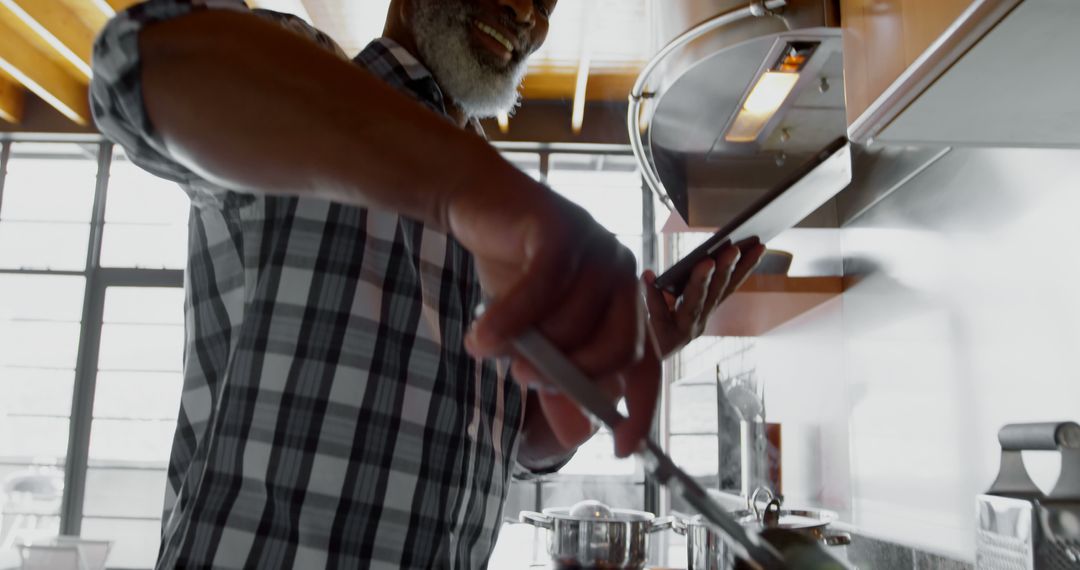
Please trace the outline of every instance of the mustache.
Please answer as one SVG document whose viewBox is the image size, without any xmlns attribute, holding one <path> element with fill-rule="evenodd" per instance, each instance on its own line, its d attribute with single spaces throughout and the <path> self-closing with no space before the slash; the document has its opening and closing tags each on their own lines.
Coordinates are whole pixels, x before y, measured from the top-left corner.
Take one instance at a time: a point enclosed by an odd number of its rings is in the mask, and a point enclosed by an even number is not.
<svg viewBox="0 0 1080 570">
<path fill-rule="evenodd" d="M 516 48 L 513 56 L 515 61 L 523 60 L 533 53 L 538 48 L 532 40 L 528 29 L 505 11 L 501 10 L 493 14 L 495 22 L 503 29 L 508 31 L 513 35 L 509 38 Z M 474 20 L 480 20 L 483 10 L 474 3 L 465 3 L 466 10 L 462 10 L 462 24 L 470 26 Z"/>
</svg>

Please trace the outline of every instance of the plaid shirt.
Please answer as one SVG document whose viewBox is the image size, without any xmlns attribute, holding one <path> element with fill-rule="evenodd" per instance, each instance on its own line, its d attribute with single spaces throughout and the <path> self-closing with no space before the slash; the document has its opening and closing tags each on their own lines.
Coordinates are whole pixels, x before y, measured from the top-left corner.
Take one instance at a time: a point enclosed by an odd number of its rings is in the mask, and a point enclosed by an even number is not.
<svg viewBox="0 0 1080 570">
<path fill-rule="evenodd" d="M 452 239 L 393 212 L 355 207 L 309 198 L 245 194 L 214 186 L 174 161 L 150 123 L 141 98 L 137 36 L 142 26 L 202 9 L 248 10 L 240 1 L 154 0 L 117 15 L 96 40 L 91 94 L 93 114 L 103 134 L 124 147 L 132 161 L 154 174 L 178 182 L 192 199 L 186 287 L 186 337 L 183 396 L 171 459 L 158 568 L 222 567 L 472 568 L 485 566 L 497 534 L 523 416 L 523 392 L 495 362 L 477 362 L 463 351 L 463 335 L 481 295 L 471 256 Z M 444 116 L 442 94 L 428 70 L 394 42 L 380 38 L 353 61 Z M 330 38 L 293 16 L 256 11 L 346 57 Z"/>
</svg>

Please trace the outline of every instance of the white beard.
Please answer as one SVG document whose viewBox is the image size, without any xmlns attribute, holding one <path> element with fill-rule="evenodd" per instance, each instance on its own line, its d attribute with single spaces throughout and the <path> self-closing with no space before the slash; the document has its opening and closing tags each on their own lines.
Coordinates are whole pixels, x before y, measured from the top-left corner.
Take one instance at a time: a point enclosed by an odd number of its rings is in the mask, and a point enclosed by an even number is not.
<svg viewBox="0 0 1080 570">
<path fill-rule="evenodd" d="M 478 119 L 492 117 L 512 111 L 520 100 L 518 90 L 527 68 L 524 58 L 504 64 L 487 57 L 471 45 L 469 34 L 474 20 L 466 2 L 441 0 L 415 0 L 412 24 L 420 56 L 443 91 L 467 116 Z"/>
</svg>

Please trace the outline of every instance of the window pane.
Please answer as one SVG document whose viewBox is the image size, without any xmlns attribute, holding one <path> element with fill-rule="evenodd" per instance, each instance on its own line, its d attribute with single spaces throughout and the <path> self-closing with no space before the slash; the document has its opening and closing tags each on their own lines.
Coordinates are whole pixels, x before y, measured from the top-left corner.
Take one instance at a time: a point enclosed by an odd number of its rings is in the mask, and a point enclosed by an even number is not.
<svg viewBox="0 0 1080 570">
<path fill-rule="evenodd" d="M 81 277 L 2 274 L 0 278 L 0 296 L 5 302 L 0 304 L 0 321 L 11 320 L 39 320 L 77 322 L 81 319 L 85 279 Z"/>
<path fill-rule="evenodd" d="M 175 421 L 178 414 L 182 382 L 182 375 L 178 372 L 169 373 L 101 371 L 97 377 L 94 405 L 94 418 L 164 420 Z"/>
<path fill-rule="evenodd" d="M 163 324 L 182 325 L 184 321 L 183 309 L 184 289 L 172 287 L 165 288 L 141 287 L 110 287 L 106 291 L 103 319 L 105 323 L 136 324 Z"/>
<path fill-rule="evenodd" d="M 89 225 L 78 223 L 49 223 L 4 221 L 0 220 L 0 268 L 18 269 L 55 270 L 79 271 L 85 268 L 89 235 Z"/>
<path fill-rule="evenodd" d="M 106 224 L 103 235 L 101 262 L 102 267 L 128 267 L 154 269 L 180 269 L 185 267 L 187 256 L 187 235 L 186 226 L 167 226 Z"/>
<path fill-rule="evenodd" d="M 90 467 L 87 471 L 86 492 L 84 507 L 84 515 L 88 517 L 135 517 L 151 519 L 159 519 L 162 514 L 166 485 L 166 471 L 162 469 L 115 469 Z"/>
<path fill-rule="evenodd" d="M 84 152 L 80 146 L 72 144 L 57 145 L 28 143 L 17 143 L 13 145 L 3 192 L 3 201 L 0 219 L 7 221 L 63 221 L 89 223 L 95 190 L 97 168 L 96 145 L 91 146 Z M 81 253 L 85 256 L 85 247 Z"/>
<path fill-rule="evenodd" d="M 190 206 L 188 198 L 176 183 L 158 178 L 142 170 L 125 159 L 122 153 L 118 153 L 113 163 L 109 178 L 102 249 L 102 265 L 108 267 L 184 268 L 187 255 L 187 222 Z"/>
<path fill-rule="evenodd" d="M 164 372 L 179 371 L 182 365 L 183 343 L 183 327 L 179 325 L 104 324 L 102 328 L 101 346 L 99 356 L 99 370 L 108 370 L 149 371 Z"/>
<path fill-rule="evenodd" d="M 71 409 L 71 403 L 74 384 L 74 369 L 43 369 L 0 367 L 0 416 L 38 416 L 69 417 Z"/>
<path fill-rule="evenodd" d="M 148 568 L 153 566 L 158 550 L 160 519 L 166 487 L 166 471 L 176 424 L 182 381 L 180 371 L 183 342 L 183 290 L 178 288 L 154 288 L 112 287 L 106 290 L 101 347 L 91 430 L 83 525 L 83 536 L 115 541 L 109 564 L 110 568 Z"/>
<path fill-rule="evenodd" d="M 2 321 L 0 325 L 0 366 L 9 366 L 43 368 L 74 369 L 76 361 L 80 331 L 80 325 L 76 323 L 19 321 Z"/>
<path fill-rule="evenodd" d="M 540 181 L 540 156 L 535 153 L 513 152 L 503 152 L 502 156 L 512 163 L 518 168 L 534 179 Z"/>
<path fill-rule="evenodd" d="M 10 416 L 0 416 L 0 463 L 42 463 L 47 464 L 62 463 L 66 457 L 69 423 L 68 418 L 30 417 Z"/>
<path fill-rule="evenodd" d="M 610 231 L 617 234 L 641 235 L 642 229 L 642 183 L 633 158 L 618 156 L 553 154 L 550 161 L 549 184 L 558 192 L 584 208 L 600 223 Z"/>
<path fill-rule="evenodd" d="M 160 520 L 138 520 L 85 517 L 82 522 L 82 538 L 114 541 L 107 563 L 108 568 L 154 568 L 159 547 L 161 526 Z"/>
<path fill-rule="evenodd" d="M 95 418 L 92 425 L 89 455 L 91 466 L 126 466 L 165 467 L 168 463 L 175 427 L 175 419 L 163 421 L 143 420 L 116 420 Z"/>
<path fill-rule="evenodd" d="M 719 469 L 719 460 L 718 439 L 716 435 L 692 436 L 671 435 L 670 440 L 670 446 L 669 453 L 674 461 L 689 474 L 695 476 L 715 476 Z"/>
<path fill-rule="evenodd" d="M 683 385 L 675 384 L 669 389 L 670 399 L 670 430 L 672 434 L 716 434 L 718 430 L 717 425 L 718 408 L 717 391 L 716 385 Z"/>
<path fill-rule="evenodd" d="M 186 226 L 190 204 L 188 197 L 176 183 L 155 176 L 141 169 L 130 162 L 119 151 L 114 159 L 110 170 L 105 215 L 105 223 L 124 223 L 181 226 Z"/>
</svg>

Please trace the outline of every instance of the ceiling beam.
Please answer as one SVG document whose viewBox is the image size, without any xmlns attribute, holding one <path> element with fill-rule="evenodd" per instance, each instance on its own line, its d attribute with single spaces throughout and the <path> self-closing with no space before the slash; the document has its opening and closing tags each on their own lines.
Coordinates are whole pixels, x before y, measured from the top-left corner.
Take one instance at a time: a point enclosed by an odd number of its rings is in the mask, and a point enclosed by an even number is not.
<svg viewBox="0 0 1080 570">
<path fill-rule="evenodd" d="M 87 86 L 77 80 L 65 69 L 44 54 L 4 22 L 0 22 L 0 70 L 13 78 L 74 122 L 84 125 L 90 124 L 91 120 L 89 109 Z"/>
<path fill-rule="evenodd" d="M 63 5 L 68 10 L 89 30 L 95 34 L 101 30 L 111 15 L 103 11 L 102 5 L 106 7 L 112 13 L 112 8 L 103 2 L 105 0 L 53 0 L 53 2 Z M 33 3 L 36 0 L 28 0 Z"/>
<path fill-rule="evenodd" d="M 9 26 L 21 31 L 26 38 L 47 49 L 54 60 L 71 69 L 76 76 L 85 82 L 89 81 L 91 75 L 90 60 L 94 32 L 85 26 L 77 16 L 64 5 L 54 0 L 0 0 L 0 16 Z"/>
<path fill-rule="evenodd" d="M 143 1 L 144 0 L 102 0 L 115 11 L 119 12 L 128 8 Z"/>
<path fill-rule="evenodd" d="M 523 83 L 522 92 L 524 98 L 530 100 L 571 100 L 575 95 L 579 74 L 577 68 L 540 68 L 529 72 Z M 640 71 L 636 68 L 616 69 L 597 69 L 594 64 L 588 75 L 588 88 L 585 92 L 585 100 L 593 101 L 625 102 Z"/>
<path fill-rule="evenodd" d="M 0 76 L 0 119 L 9 123 L 16 124 L 20 123 L 22 119 L 24 103 L 24 94 L 22 89 L 19 85 L 3 76 Z"/>
</svg>

